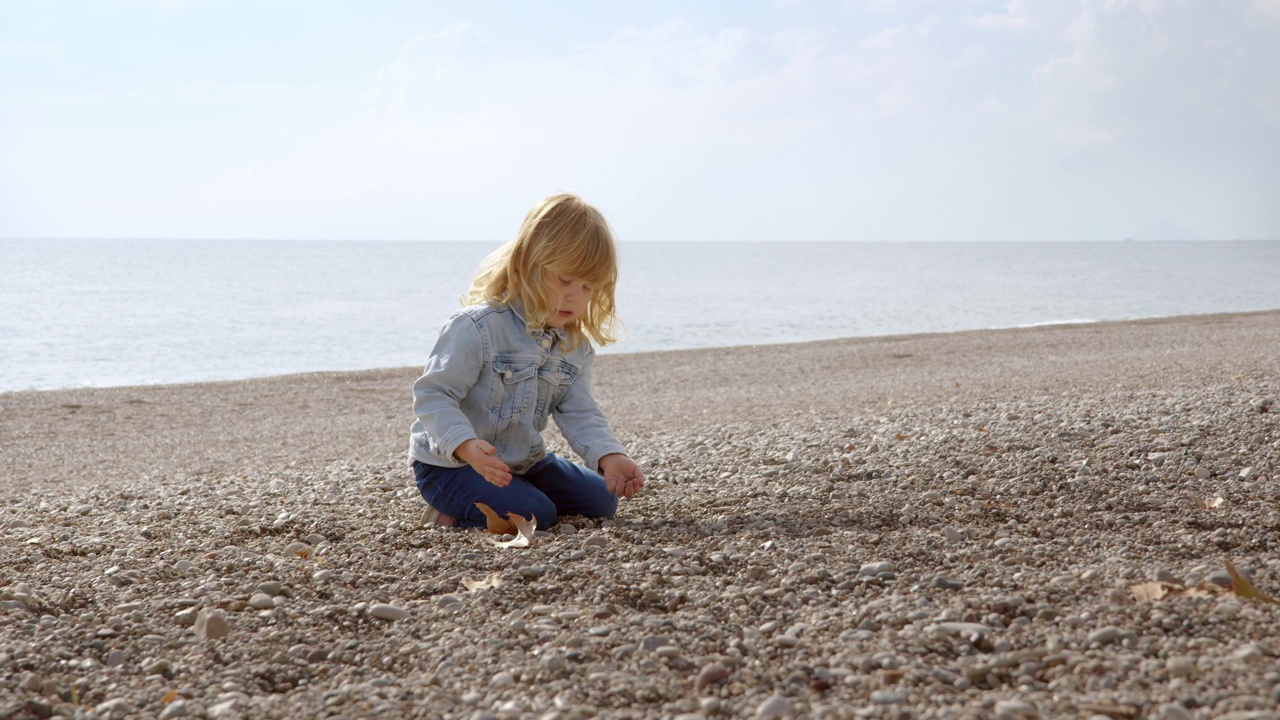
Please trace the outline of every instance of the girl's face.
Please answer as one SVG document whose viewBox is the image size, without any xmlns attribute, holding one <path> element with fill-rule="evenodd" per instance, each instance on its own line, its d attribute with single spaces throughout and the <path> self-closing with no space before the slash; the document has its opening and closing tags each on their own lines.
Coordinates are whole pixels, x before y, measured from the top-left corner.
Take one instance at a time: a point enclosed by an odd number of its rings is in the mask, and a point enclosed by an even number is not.
<svg viewBox="0 0 1280 720">
<path fill-rule="evenodd" d="M 547 322 L 548 327 L 561 328 L 568 323 L 581 316 L 587 309 L 594 291 L 594 286 L 577 277 L 549 271 L 547 279 L 547 290 L 551 314 Z"/>
</svg>

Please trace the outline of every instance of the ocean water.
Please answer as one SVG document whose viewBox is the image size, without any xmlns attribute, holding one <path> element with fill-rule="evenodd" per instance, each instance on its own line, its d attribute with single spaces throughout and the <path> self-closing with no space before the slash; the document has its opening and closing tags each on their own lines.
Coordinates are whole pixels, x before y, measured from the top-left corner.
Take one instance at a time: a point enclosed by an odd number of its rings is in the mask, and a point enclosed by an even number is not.
<svg viewBox="0 0 1280 720">
<path fill-rule="evenodd" d="M 423 365 L 441 323 L 454 311 L 478 264 L 499 243 L 264 241 L 0 240 L 0 391 L 223 380 L 312 371 Z M 960 243 L 622 243 L 618 308 L 624 324 L 622 340 L 604 353 L 792 342 L 820 339 L 1126 319 L 1280 308 L 1280 242 Z"/>
</svg>

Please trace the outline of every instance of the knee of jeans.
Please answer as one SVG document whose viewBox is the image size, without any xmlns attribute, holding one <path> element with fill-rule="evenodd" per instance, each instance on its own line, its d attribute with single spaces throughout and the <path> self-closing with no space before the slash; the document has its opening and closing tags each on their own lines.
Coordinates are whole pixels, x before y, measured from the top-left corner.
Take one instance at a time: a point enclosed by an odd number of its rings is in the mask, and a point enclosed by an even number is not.
<svg viewBox="0 0 1280 720">
<path fill-rule="evenodd" d="M 534 500 L 529 507 L 529 511 L 533 516 L 537 518 L 537 528 L 542 529 L 550 528 L 557 522 L 558 516 L 558 512 L 556 507 L 550 499 L 543 496 Z"/>
</svg>

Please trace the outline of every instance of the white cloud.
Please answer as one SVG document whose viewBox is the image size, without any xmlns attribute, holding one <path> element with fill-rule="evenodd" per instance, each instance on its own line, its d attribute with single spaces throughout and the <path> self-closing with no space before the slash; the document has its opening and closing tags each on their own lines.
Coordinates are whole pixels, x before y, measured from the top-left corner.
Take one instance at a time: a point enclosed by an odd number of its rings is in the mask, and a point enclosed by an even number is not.
<svg viewBox="0 0 1280 720">
<path fill-rule="evenodd" d="M 1025 4 L 1023 0 L 1009 0 L 1005 7 L 1006 13 L 987 13 L 969 22 L 976 28 L 985 31 L 1016 31 L 1025 29 L 1031 25 L 1025 9 Z"/>
<path fill-rule="evenodd" d="M 1254 6 L 1261 12 L 1275 16 L 1280 18 L 1280 0 L 1255 0 Z"/>
<path fill-rule="evenodd" d="M 862 48 L 872 50 L 888 50 L 892 48 L 897 38 L 901 35 L 904 30 L 904 26 L 894 26 L 896 27 L 887 28 L 875 33 L 860 43 Z"/>
</svg>

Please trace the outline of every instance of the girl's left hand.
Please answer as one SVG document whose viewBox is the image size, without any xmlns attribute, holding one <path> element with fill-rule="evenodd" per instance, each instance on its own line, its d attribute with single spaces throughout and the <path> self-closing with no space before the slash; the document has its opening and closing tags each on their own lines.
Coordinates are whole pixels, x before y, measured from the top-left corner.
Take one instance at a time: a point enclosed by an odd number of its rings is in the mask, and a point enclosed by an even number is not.
<svg viewBox="0 0 1280 720">
<path fill-rule="evenodd" d="M 643 473 L 638 465 L 625 455 L 619 454 L 609 454 L 600 459 L 600 468 L 608 489 L 615 496 L 630 499 L 643 487 L 645 479 Z"/>
</svg>

